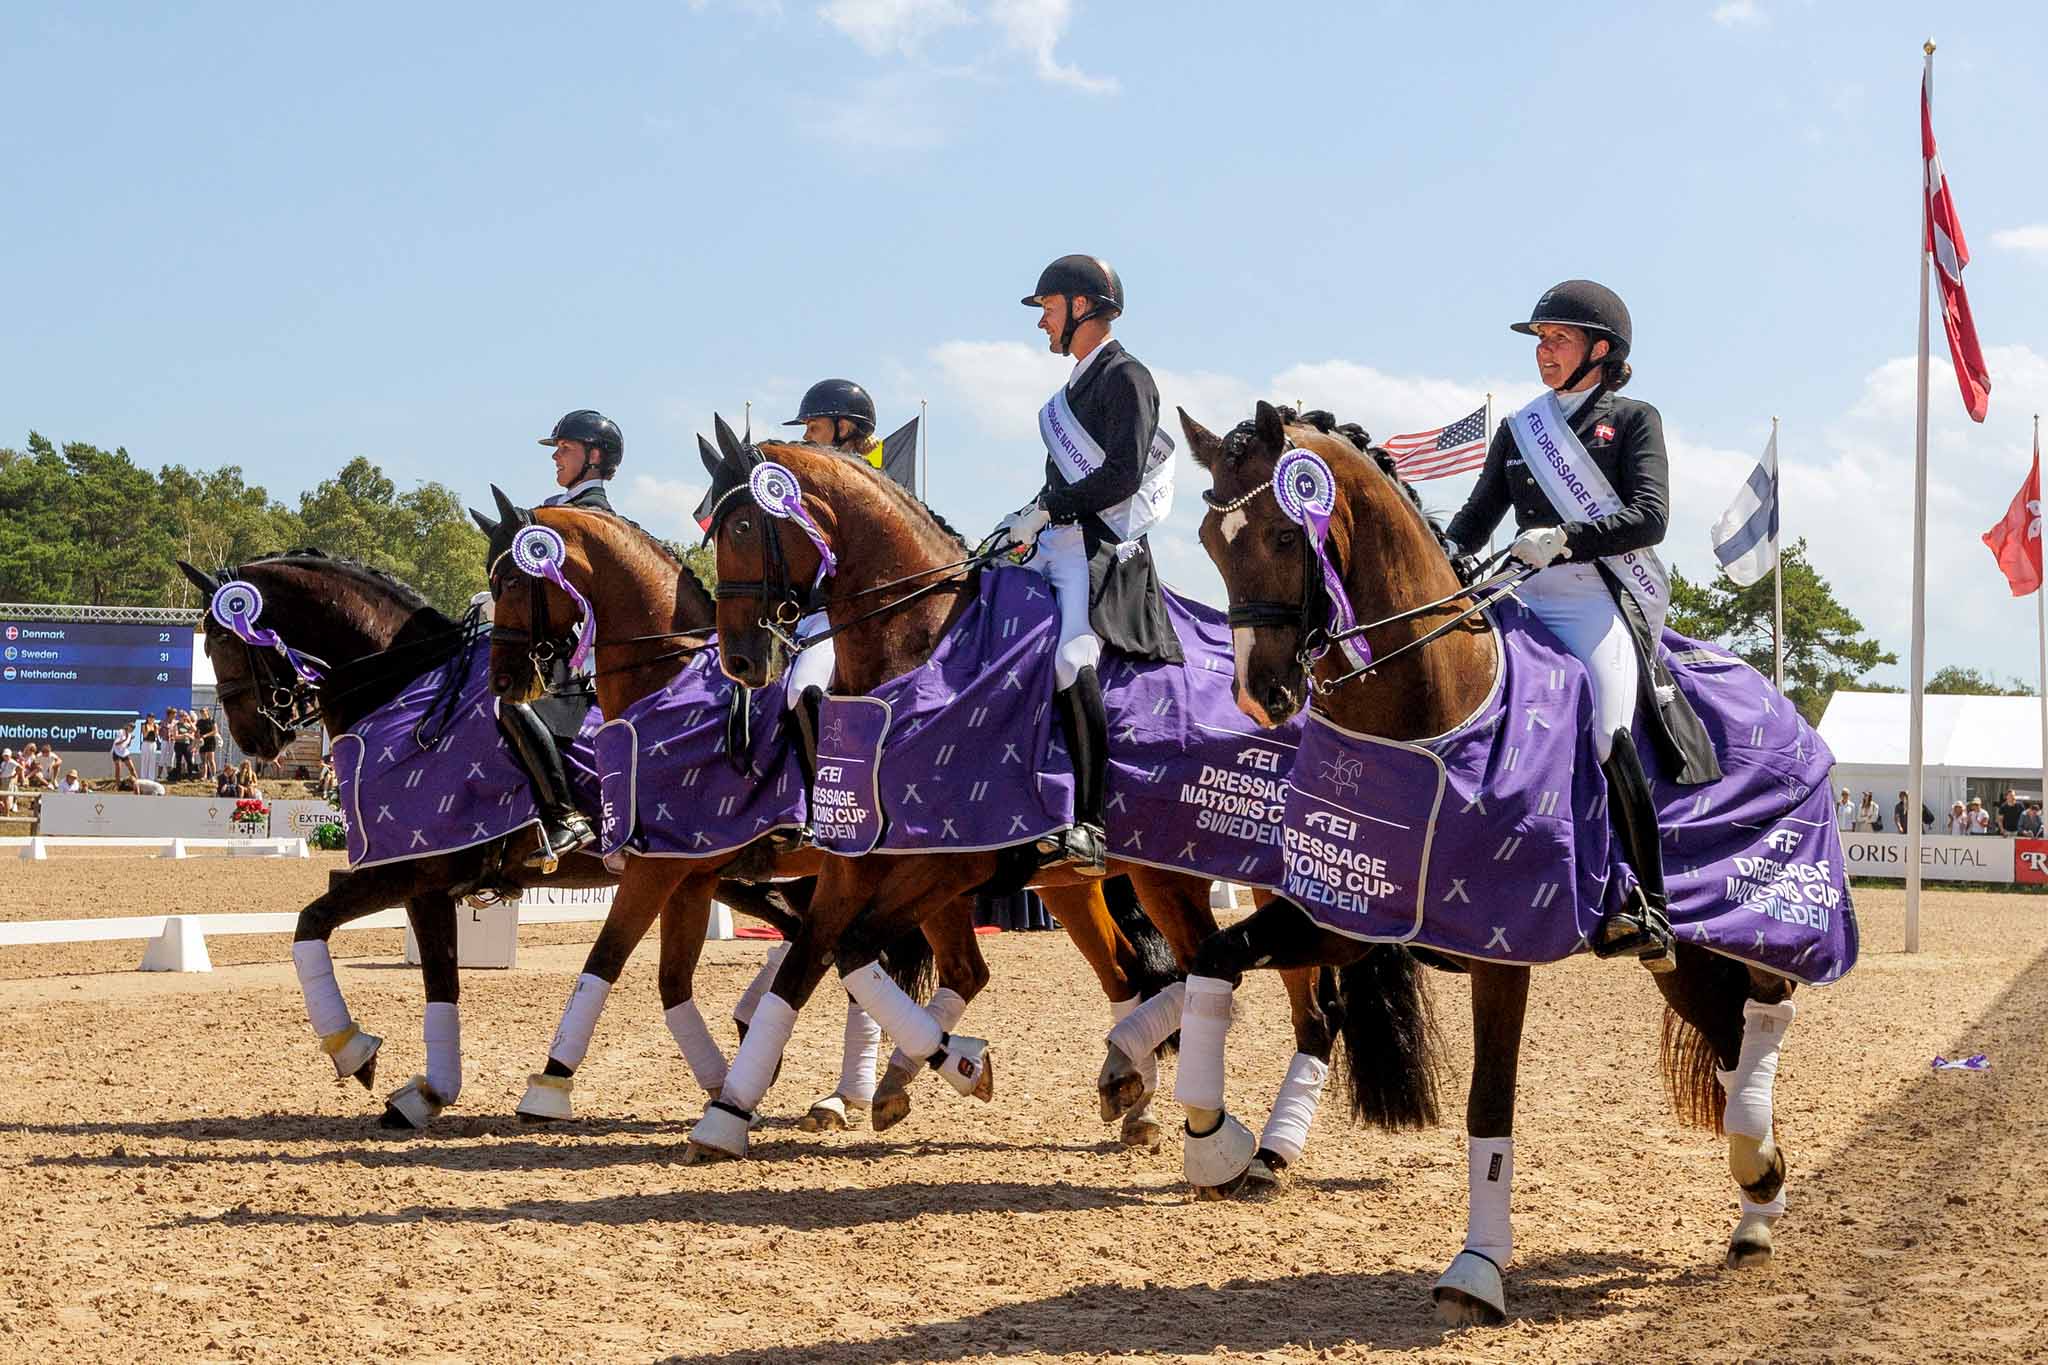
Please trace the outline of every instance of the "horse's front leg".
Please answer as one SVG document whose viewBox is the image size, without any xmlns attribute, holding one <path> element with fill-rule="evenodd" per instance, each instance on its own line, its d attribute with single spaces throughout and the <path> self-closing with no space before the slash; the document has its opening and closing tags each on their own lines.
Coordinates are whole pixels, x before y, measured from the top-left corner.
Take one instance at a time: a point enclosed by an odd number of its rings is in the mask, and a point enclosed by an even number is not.
<svg viewBox="0 0 2048 1365">
<path fill-rule="evenodd" d="M 906 1085 L 920 1067 L 936 1068 L 958 1092 L 987 1102 L 993 1098 L 994 1063 L 986 1041 L 954 1034 L 969 998 L 951 987 L 935 991 L 929 1006 L 920 1006 L 897 982 L 880 960 L 882 946 L 934 914 L 943 919 L 943 930 L 931 940 L 944 957 L 955 958 L 951 974 L 977 993 L 987 977 L 977 945 L 961 948 L 960 939 L 972 937 L 972 901 L 965 890 L 984 881 L 995 865 L 993 855 L 971 858 L 899 860 L 841 933 L 836 955 L 846 992 L 895 1042 L 889 1074 Z"/>
<path fill-rule="evenodd" d="M 1464 1246 L 1432 1289 L 1438 1318 L 1449 1325 L 1493 1325 L 1506 1319 L 1503 1276 L 1512 1256 L 1510 1197 L 1513 1165 L 1512 1130 L 1520 1043 L 1529 989 L 1529 968 L 1469 960 L 1474 1032 L 1474 1062 L 1467 1107 L 1468 1157 L 1468 1230 Z"/>
<path fill-rule="evenodd" d="M 445 889 L 417 893 L 408 903 L 408 914 L 419 951 L 426 999 L 423 1022 L 426 1062 L 425 1074 L 414 1076 L 387 1097 L 387 1106 L 378 1123 L 384 1128 L 421 1130 L 458 1098 L 462 1084 L 455 902 Z"/>
<path fill-rule="evenodd" d="M 1774 1255 L 1773 1227 L 1785 1208 L 1784 1187 L 1788 1165 L 1774 1132 L 1773 1091 L 1783 1037 L 1798 1013 L 1791 999 L 1795 982 L 1749 967 L 1748 998 L 1744 1001 L 1742 1034 L 1734 1068 L 1716 1073 L 1727 1100 L 1722 1123 L 1727 1138 L 1730 1170 L 1738 1186 L 1740 1216 L 1727 1253 L 1727 1264 L 1734 1269 L 1767 1264 Z"/>
<path fill-rule="evenodd" d="M 295 929 L 292 956 L 308 1018 L 339 1078 L 354 1077 L 367 1090 L 374 1084 L 377 1052 L 384 1040 L 361 1029 L 352 1018 L 336 980 L 329 944 L 332 931 L 345 923 L 409 900 L 420 874 L 418 863 L 391 863 L 355 872 L 333 874 L 328 891 L 301 909 Z"/>
<path fill-rule="evenodd" d="M 940 984 L 924 1008 L 946 1033 L 957 1028 L 969 1004 L 987 983 L 990 975 L 973 924 L 975 903 L 972 896 L 960 896 L 923 922 L 923 935 L 935 960 Z M 911 1108 L 910 1088 L 923 1064 L 900 1048 L 893 1049 L 884 1075 L 872 1095 L 872 1121 L 875 1132 L 885 1131 L 906 1118 Z M 849 1039 L 856 1013 L 880 1034 L 881 1029 L 858 1001 L 848 994 Z M 890 975 L 900 984 L 903 974 L 899 971 Z M 842 943 L 842 954 L 850 952 Z"/>
</svg>

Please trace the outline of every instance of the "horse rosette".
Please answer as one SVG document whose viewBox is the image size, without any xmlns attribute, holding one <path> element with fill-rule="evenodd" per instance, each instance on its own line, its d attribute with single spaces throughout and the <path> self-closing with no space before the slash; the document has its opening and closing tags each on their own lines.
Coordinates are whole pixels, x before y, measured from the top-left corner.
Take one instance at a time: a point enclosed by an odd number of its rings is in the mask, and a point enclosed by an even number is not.
<svg viewBox="0 0 2048 1365">
<path fill-rule="evenodd" d="M 275 631 L 256 625 L 265 604 L 260 589 L 248 580 L 233 579 L 219 586 L 209 604 L 209 614 L 223 627 L 251 646 L 276 650 L 289 662 L 298 676 L 307 683 L 318 683 L 324 675 L 317 663 L 289 647 Z"/>
<path fill-rule="evenodd" d="M 594 613 L 588 601 L 567 579 L 563 572 L 567 556 L 565 543 L 559 533 L 547 526 L 531 525 L 523 528 L 514 536 L 509 555 L 515 567 L 528 576 L 551 583 L 564 592 L 579 608 L 580 616 L 576 643 L 571 654 L 570 665 L 573 670 L 580 670 L 588 658 L 594 621 Z"/>
<path fill-rule="evenodd" d="M 1304 528 L 1323 579 L 1331 610 L 1331 624 L 1339 631 L 1350 629 L 1355 620 L 1341 579 L 1328 556 L 1329 521 L 1335 507 L 1336 490 L 1333 472 L 1318 454 L 1298 447 L 1285 452 L 1275 466 L 1272 483 L 1275 497 L 1284 515 Z M 1362 639 L 1345 641 L 1346 651 L 1361 668 L 1370 660 L 1370 651 Z"/>
<path fill-rule="evenodd" d="M 753 469 L 749 477 L 749 491 L 764 513 L 779 519 L 795 521 L 813 543 L 820 556 L 820 565 L 813 581 L 813 587 L 836 571 L 836 556 L 821 530 L 803 506 L 801 485 L 793 471 L 774 461 L 764 461 Z"/>
</svg>

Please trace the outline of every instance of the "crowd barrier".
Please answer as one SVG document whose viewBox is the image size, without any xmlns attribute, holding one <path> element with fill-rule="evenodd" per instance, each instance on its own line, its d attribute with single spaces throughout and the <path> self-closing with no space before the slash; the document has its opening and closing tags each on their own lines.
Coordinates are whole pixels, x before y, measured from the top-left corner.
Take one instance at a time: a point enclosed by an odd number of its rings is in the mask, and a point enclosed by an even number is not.
<svg viewBox="0 0 2048 1365">
<path fill-rule="evenodd" d="M 1976 836 L 1969 837 L 1927 834 L 1921 838 L 1921 879 L 2026 885 L 2048 884 L 2048 840 Z M 1842 837 L 1847 872 L 1853 877 L 1904 879 L 1908 865 L 1908 835 L 1896 833 L 1844 833 Z"/>
<path fill-rule="evenodd" d="M 85 836 L 36 835 L 0 837 L 0 848 L 18 848 L 20 861 L 46 861 L 50 848 L 141 848 L 157 850 L 159 858 L 186 859 L 196 850 L 214 848 L 226 850 L 230 856 L 249 856 L 273 858 L 308 858 L 311 854 L 304 838 L 235 837 Z"/>
<path fill-rule="evenodd" d="M 149 796 L 95 792 L 91 793 L 47 793 L 40 797 L 38 832 L 44 835 L 106 838 L 135 837 L 233 838 L 246 832 L 232 822 L 236 801 L 226 798 L 179 796 Z M 345 824 L 340 812 L 320 800 L 282 799 L 270 801 L 267 819 L 256 831 L 259 835 L 276 838 L 309 838 L 322 823 Z"/>
</svg>

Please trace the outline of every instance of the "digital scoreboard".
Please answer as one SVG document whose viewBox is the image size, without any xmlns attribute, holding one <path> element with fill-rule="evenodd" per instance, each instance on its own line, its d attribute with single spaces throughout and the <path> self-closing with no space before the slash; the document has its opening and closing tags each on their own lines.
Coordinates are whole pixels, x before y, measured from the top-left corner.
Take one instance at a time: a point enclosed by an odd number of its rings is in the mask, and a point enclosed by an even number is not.
<svg viewBox="0 0 2048 1365">
<path fill-rule="evenodd" d="M 167 707 L 191 707 L 193 631 L 189 624 L 119 624 L 39 620 L 10 620 L 0 616 L 0 743 L 17 750 L 22 743 L 55 744 L 60 752 L 74 749 L 105 752 L 122 724 L 133 725 L 144 713 L 160 716 Z"/>
</svg>

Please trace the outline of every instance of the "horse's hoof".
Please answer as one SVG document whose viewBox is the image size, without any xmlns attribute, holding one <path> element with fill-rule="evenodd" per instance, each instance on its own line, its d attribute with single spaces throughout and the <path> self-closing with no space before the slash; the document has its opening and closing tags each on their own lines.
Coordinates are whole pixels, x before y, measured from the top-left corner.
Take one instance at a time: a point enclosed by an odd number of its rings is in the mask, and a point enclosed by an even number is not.
<svg viewBox="0 0 2048 1365">
<path fill-rule="evenodd" d="M 875 1100 L 870 1110 L 870 1123 L 873 1130 L 878 1133 L 889 1130 L 908 1117 L 912 1107 L 912 1097 L 908 1091 L 900 1089 L 886 1092 L 878 1090 Z"/>
<path fill-rule="evenodd" d="M 357 1080 L 366 1091 L 374 1089 L 376 1069 L 376 1058 L 374 1053 L 359 1069 L 352 1073 L 353 1078 Z"/>
<path fill-rule="evenodd" d="M 1149 1097 L 1143 1078 L 1134 1069 L 1122 1071 L 1099 1080 L 1098 1087 L 1103 1122 L 1114 1121 L 1140 1107 Z"/>
<path fill-rule="evenodd" d="M 1127 1148 L 1157 1149 L 1162 1142 L 1163 1126 L 1152 1111 L 1152 1095 L 1144 1096 L 1142 1102 L 1124 1114 L 1119 1136 L 1120 1144 Z"/>
<path fill-rule="evenodd" d="M 1728 1139 L 1730 1172 L 1745 1195 L 1755 1204 L 1767 1204 L 1776 1199 L 1783 1189 L 1789 1167 L 1784 1151 L 1773 1139 L 1758 1139 L 1731 1133 Z M 1747 1180 L 1750 1172 L 1760 1172 Z"/>
<path fill-rule="evenodd" d="M 563 1121 L 573 1118 L 572 1093 L 573 1077 L 535 1073 L 530 1075 L 528 1088 L 515 1110 L 522 1120 L 532 1123 Z"/>
<path fill-rule="evenodd" d="M 1255 1155 L 1246 1172 L 1244 1191 L 1247 1196 L 1256 1197 L 1278 1193 L 1283 1185 L 1282 1176 L 1286 1168 L 1285 1162 L 1262 1147 Z"/>
<path fill-rule="evenodd" d="M 374 1085 L 376 1057 L 383 1041 L 380 1036 L 369 1034 L 352 1025 L 343 1042 L 330 1054 L 338 1077 L 344 1079 L 352 1077 L 368 1089 Z"/>
<path fill-rule="evenodd" d="M 815 1102 L 798 1122 L 799 1130 L 807 1132 L 847 1131 L 860 1126 L 861 1121 L 868 1113 L 870 1107 L 849 1101 L 835 1093 Z"/>
<path fill-rule="evenodd" d="M 1772 1225 L 1775 1219 L 1765 1214 L 1747 1213 L 1740 1219 L 1732 1236 L 1726 1259 L 1727 1266 L 1732 1269 L 1756 1268 L 1768 1265 L 1774 1257 L 1774 1247 Z"/>
<path fill-rule="evenodd" d="M 1244 1124 L 1226 1112 L 1211 1132 L 1198 1136 L 1184 1129 L 1184 1175 L 1199 1200 L 1227 1199 L 1241 1189 L 1247 1180 L 1257 1147 L 1257 1138 Z"/>
<path fill-rule="evenodd" d="M 690 1130 L 685 1158 L 687 1164 L 742 1158 L 748 1153 L 748 1135 L 753 1123 L 753 1117 L 713 1102 Z"/>
<path fill-rule="evenodd" d="M 445 1108 L 445 1104 L 427 1085 L 424 1077 L 415 1076 L 387 1097 L 386 1109 L 379 1119 L 379 1127 L 389 1130 L 423 1131 Z"/>
<path fill-rule="evenodd" d="M 994 1058 L 992 1050 L 986 1041 L 961 1035 L 951 1035 L 940 1068 L 941 1073 L 959 1094 L 985 1102 L 992 1101 L 994 1090 Z"/>
<path fill-rule="evenodd" d="M 1495 1326 L 1505 1321 L 1504 1289 L 1500 1270 L 1490 1259 L 1468 1250 L 1459 1253 L 1432 1289 L 1437 1320 L 1447 1326 Z"/>
</svg>

